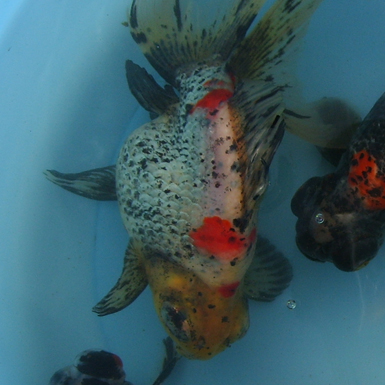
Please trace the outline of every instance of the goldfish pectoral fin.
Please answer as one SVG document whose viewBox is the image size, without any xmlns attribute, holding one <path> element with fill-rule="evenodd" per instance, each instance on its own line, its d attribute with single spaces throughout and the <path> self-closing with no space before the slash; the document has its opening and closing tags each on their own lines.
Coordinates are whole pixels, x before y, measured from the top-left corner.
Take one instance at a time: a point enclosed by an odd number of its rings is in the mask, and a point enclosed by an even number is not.
<svg viewBox="0 0 385 385">
<path fill-rule="evenodd" d="M 258 236 L 258 239 L 256 249 L 256 254 L 253 259 L 252 263 L 246 273 L 244 283 L 244 292 L 248 298 L 259 301 L 272 301 L 288 287 L 293 277 L 292 267 L 288 259 L 279 251 L 266 238 Z"/>
<path fill-rule="evenodd" d="M 137 100 L 141 106 L 149 112 L 151 117 L 154 118 L 162 114 L 168 110 L 171 105 L 178 103 L 179 99 L 174 90 L 170 85 L 167 85 L 163 88 L 159 85 L 151 75 L 143 68 L 134 63 L 130 60 L 126 60 L 126 76 L 129 87 L 133 95 Z"/>
<path fill-rule="evenodd" d="M 233 108 L 239 112 L 241 121 L 240 128 L 241 132 L 240 135 L 245 138 L 246 153 L 248 158 L 250 166 L 245 173 L 246 177 L 245 188 L 246 202 L 255 201 L 262 195 L 268 184 L 267 176 L 270 164 L 277 149 L 283 137 L 284 131 L 284 123 L 281 117 L 283 111 L 282 94 L 282 87 L 275 86 L 272 82 L 254 81 L 245 81 L 238 86 L 230 103 Z"/>
<path fill-rule="evenodd" d="M 199 62 L 212 57 L 216 54 L 225 61 L 234 49 L 244 37 L 250 25 L 266 0 L 237 0 L 229 13 L 225 7 L 218 6 L 215 11 L 213 6 L 208 18 L 194 2 L 175 0 L 162 0 L 154 2 L 153 0 L 133 0 L 129 16 L 129 23 L 132 35 L 146 57 L 159 74 L 171 85 L 176 86 L 175 78 L 176 70 L 186 64 L 193 62 Z"/>
<path fill-rule="evenodd" d="M 61 187 L 75 194 L 91 199 L 95 200 L 108 201 L 117 200 L 115 182 L 115 166 L 109 166 L 107 167 L 94 169 L 78 173 L 63 173 L 53 170 L 46 170 L 44 173 L 48 180 Z"/>
<path fill-rule="evenodd" d="M 339 98 L 325 97 L 315 102 L 309 103 L 303 103 L 297 102 L 298 107 L 291 107 L 289 102 L 287 108 L 284 112 L 284 118 L 288 131 L 296 135 L 317 146 L 324 148 L 343 149 L 347 148 L 353 136 L 361 122 L 360 116 L 355 108 Z"/>
<path fill-rule="evenodd" d="M 312 15 L 322 0 L 295 0 L 291 1 L 283 0 L 277 0 L 266 13 L 261 20 L 242 42 L 230 61 L 230 67 L 236 74 L 242 78 L 253 79 L 262 79 L 275 81 L 276 84 L 285 84 L 290 83 L 295 79 L 289 79 L 288 74 L 295 71 L 288 71 L 289 64 L 294 63 L 295 54 L 298 50 L 298 45 L 305 33 L 309 21 Z"/>
<path fill-rule="evenodd" d="M 133 246 L 133 242 L 130 242 L 126 250 L 122 274 L 115 285 L 109 292 L 92 310 L 100 316 L 111 314 L 119 311 L 131 304 L 142 292 L 146 287 L 148 283 L 144 269 Z"/>
</svg>

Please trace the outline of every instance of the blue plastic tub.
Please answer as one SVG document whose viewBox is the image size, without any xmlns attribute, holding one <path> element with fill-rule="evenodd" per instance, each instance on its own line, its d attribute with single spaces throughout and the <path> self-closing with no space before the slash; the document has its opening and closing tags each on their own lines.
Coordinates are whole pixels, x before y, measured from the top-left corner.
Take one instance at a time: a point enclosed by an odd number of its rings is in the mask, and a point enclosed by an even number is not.
<svg viewBox="0 0 385 385">
<path fill-rule="evenodd" d="M 130 93 L 126 84 L 124 62 L 128 58 L 150 68 L 124 25 L 129 2 L 121 0 L 65 1 L 4 1 L 0 2 L 0 214 L 0 306 L 0 383 L 18 385 L 45 385 L 56 370 L 70 364 L 78 353 L 88 348 L 103 348 L 119 355 L 123 360 L 128 379 L 136 385 L 152 383 L 162 365 L 164 332 L 156 316 L 148 288 L 130 307 L 119 313 L 101 319 L 91 312 L 92 306 L 109 290 L 119 275 L 127 239 L 115 202 L 98 203 L 70 194 L 48 182 L 42 174 L 45 168 L 74 172 L 112 164 L 126 135 L 147 120 L 147 116 Z M 251 327 L 244 338 L 210 361 L 180 361 L 167 384 L 270 385 L 385 384 L 385 253 L 383 249 L 367 267 L 355 273 L 343 273 L 330 264 L 318 264 L 304 258 L 295 246 L 295 218 L 290 209 L 290 200 L 297 188 L 311 176 L 323 174 L 333 169 L 321 157 L 313 146 L 287 133 L 274 161 L 271 171 L 271 185 L 262 206 L 259 225 L 261 234 L 266 236 L 292 261 L 295 276 L 290 287 L 272 303 L 250 303 Z M 325 0 L 313 17 L 298 64 L 298 76 L 303 84 L 305 95 L 310 101 L 325 96 L 338 96 L 352 102 L 364 116 L 385 89 L 385 6 L 382 0 Z M 296 300 L 296 309 L 287 308 L 287 300 Z"/>
</svg>

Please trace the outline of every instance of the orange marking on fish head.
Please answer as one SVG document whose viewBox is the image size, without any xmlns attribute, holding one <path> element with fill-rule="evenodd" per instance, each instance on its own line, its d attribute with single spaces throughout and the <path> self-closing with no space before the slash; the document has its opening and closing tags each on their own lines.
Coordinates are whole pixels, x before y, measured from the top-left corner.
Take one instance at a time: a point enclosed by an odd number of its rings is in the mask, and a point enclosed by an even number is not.
<svg viewBox="0 0 385 385">
<path fill-rule="evenodd" d="M 367 209 L 385 209 L 385 178 L 379 175 L 376 160 L 368 151 L 362 150 L 354 155 L 351 161 L 351 165 L 348 178 L 348 182 L 350 186 L 357 189 Z"/>
<path fill-rule="evenodd" d="M 119 368 L 123 368 L 123 363 L 121 359 L 118 355 L 114 354 L 112 354 L 114 360 L 116 364 Z"/>
</svg>

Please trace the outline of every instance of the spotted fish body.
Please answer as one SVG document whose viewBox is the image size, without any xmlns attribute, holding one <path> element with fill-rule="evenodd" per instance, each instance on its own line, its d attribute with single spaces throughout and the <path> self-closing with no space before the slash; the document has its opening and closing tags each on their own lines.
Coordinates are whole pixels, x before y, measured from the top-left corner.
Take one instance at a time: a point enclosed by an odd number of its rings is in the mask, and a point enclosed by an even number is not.
<svg viewBox="0 0 385 385">
<path fill-rule="evenodd" d="M 377 102 L 363 121 L 352 140 L 349 148 L 341 160 L 335 172 L 323 177 L 315 177 L 306 182 L 295 195 L 292 201 L 292 211 L 298 217 L 297 226 L 297 243 L 301 251 L 311 259 L 324 262 L 328 261 L 332 262 L 340 269 L 346 271 L 354 271 L 366 265 L 370 260 L 374 258 L 383 242 L 385 231 L 385 155 L 384 151 L 385 137 L 385 93 Z"/>
<path fill-rule="evenodd" d="M 219 287 L 240 282 L 249 264 L 252 253 L 246 253 L 254 248 L 256 233 L 254 218 L 246 210 L 243 181 L 245 150 L 244 140 L 240 134 L 240 115 L 228 102 L 234 91 L 233 82 L 223 67 L 211 67 L 195 68 L 193 75 L 184 73 L 181 82 L 181 101 L 172 114 L 162 116 L 143 127 L 129 138 L 123 147 L 117 163 L 117 192 L 121 213 L 128 232 L 151 252 L 153 245 L 158 245 L 163 257 L 193 271 L 208 285 Z"/>
<path fill-rule="evenodd" d="M 180 102 L 167 113 L 149 123 L 130 136 L 123 147 L 117 163 L 117 196 L 123 220 L 129 233 L 140 245 L 141 262 L 154 295 L 154 299 L 159 316 L 171 333 L 178 336 L 180 352 L 188 357 L 209 358 L 242 336 L 248 328 L 247 302 L 241 290 L 237 290 L 254 255 L 256 236 L 256 206 L 259 199 L 246 201 L 244 182 L 247 158 L 245 140 L 241 132 L 242 119 L 240 112 L 230 104 L 235 86 L 234 81 L 223 66 L 202 65 L 179 75 Z M 174 323 L 176 314 L 186 320 L 182 331 L 177 332 Z M 274 87 L 271 97 L 279 100 L 279 92 Z M 278 144 L 283 131 L 278 131 L 274 141 Z M 272 124 L 276 116 L 271 115 Z M 207 330 L 203 336 L 201 330 Z"/>
<path fill-rule="evenodd" d="M 112 289 L 93 309 L 101 316 L 118 311 L 132 303 L 148 284 L 152 290 L 155 308 L 162 323 L 184 357 L 207 360 L 247 333 L 249 322 L 247 297 L 264 301 L 272 300 L 288 286 L 292 276 L 291 267 L 287 260 L 262 240 L 257 241 L 257 211 L 268 184 L 268 170 L 284 133 L 284 94 L 288 84 L 282 75 L 287 58 L 304 33 L 307 22 L 321 0 L 278 0 L 246 38 L 247 31 L 265 0 L 238 0 L 226 14 L 206 28 L 197 28 L 193 3 L 182 3 L 177 0 L 134 0 L 129 15 L 131 34 L 151 64 L 167 83 L 165 87 L 159 86 L 151 75 L 130 61 L 126 63 L 128 85 L 138 101 L 154 119 L 133 132 L 122 147 L 116 166 L 116 193 L 122 218 L 130 237 L 121 277 Z M 47 178 L 69 190 L 94 199 L 105 200 L 111 188 L 111 168 L 107 166 L 105 182 L 100 177 L 100 169 L 72 175 L 48 171 Z M 94 187 L 95 181 L 100 183 L 100 189 Z"/>
</svg>

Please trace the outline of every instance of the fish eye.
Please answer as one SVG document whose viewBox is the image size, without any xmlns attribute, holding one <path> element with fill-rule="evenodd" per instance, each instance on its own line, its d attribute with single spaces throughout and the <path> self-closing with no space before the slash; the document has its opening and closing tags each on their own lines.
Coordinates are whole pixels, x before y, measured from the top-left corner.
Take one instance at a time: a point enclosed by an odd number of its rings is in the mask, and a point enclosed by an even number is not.
<svg viewBox="0 0 385 385">
<path fill-rule="evenodd" d="M 323 222 L 325 221 L 324 214 L 320 212 L 321 213 L 317 213 L 314 218 L 316 223 L 319 224 L 325 223 Z"/>
<path fill-rule="evenodd" d="M 185 342 L 191 340 L 190 333 L 190 326 L 185 313 L 179 309 L 175 306 L 168 302 L 163 304 L 161 311 L 161 316 L 166 325 L 169 330 L 178 340 Z"/>
</svg>

